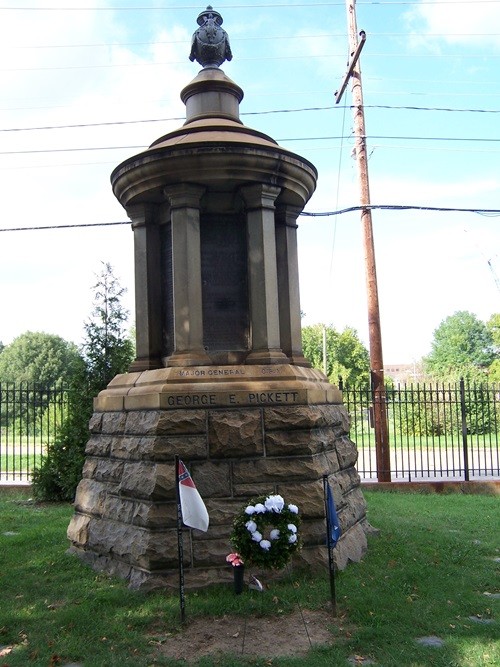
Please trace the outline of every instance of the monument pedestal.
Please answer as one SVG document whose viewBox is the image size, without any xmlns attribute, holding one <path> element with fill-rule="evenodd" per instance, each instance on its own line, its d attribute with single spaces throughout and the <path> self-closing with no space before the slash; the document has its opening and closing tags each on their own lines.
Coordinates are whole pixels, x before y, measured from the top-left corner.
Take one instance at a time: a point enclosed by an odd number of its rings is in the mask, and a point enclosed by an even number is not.
<svg viewBox="0 0 500 667">
<path fill-rule="evenodd" d="M 232 580 L 225 558 L 231 550 L 229 538 L 234 517 L 248 499 L 256 495 L 278 493 L 299 507 L 302 519 L 303 548 L 294 561 L 316 567 L 327 566 L 322 475 L 327 474 L 334 494 L 343 535 L 334 551 L 337 567 L 343 569 L 349 560 L 359 560 L 366 549 L 365 505 L 355 467 L 357 449 L 348 436 L 348 418 L 339 391 L 317 370 L 289 365 L 238 366 L 174 367 L 117 376 L 96 400 L 83 475 L 75 498 L 75 514 L 67 531 L 72 551 L 95 568 L 127 579 L 131 588 L 147 590 L 159 587 L 178 587 L 178 575 L 174 455 L 178 455 L 186 463 L 209 512 L 210 526 L 207 533 L 185 529 L 184 536 L 186 587 L 196 587 Z"/>
<path fill-rule="evenodd" d="M 301 509 L 303 548 L 296 561 L 312 566 L 327 566 L 323 477 L 326 473 L 333 490 L 343 534 L 334 552 L 338 568 L 360 558 L 366 546 L 365 504 L 355 466 L 358 451 L 349 437 L 348 417 L 339 390 L 320 372 L 311 368 L 302 351 L 298 266 L 297 219 L 316 188 L 317 171 L 312 163 L 279 146 L 273 138 L 243 125 L 238 114 L 244 91 L 217 67 L 231 54 L 220 14 L 209 7 L 199 15 L 190 55 L 204 67 L 180 94 L 187 108 L 184 126 L 155 140 L 149 148 L 117 165 L 111 176 L 113 191 L 132 221 L 135 255 L 136 358 L 130 373 L 116 377 L 96 399 L 83 474 L 75 499 L 75 514 L 68 529 L 71 550 L 95 567 L 128 579 L 132 588 L 178 587 L 178 578 L 174 456 L 178 455 L 187 466 L 210 514 L 209 532 L 185 531 L 184 554 L 188 588 L 232 579 L 226 562 L 233 519 L 244 503 L 255 495 L 278 494 Z"/>
</svg>

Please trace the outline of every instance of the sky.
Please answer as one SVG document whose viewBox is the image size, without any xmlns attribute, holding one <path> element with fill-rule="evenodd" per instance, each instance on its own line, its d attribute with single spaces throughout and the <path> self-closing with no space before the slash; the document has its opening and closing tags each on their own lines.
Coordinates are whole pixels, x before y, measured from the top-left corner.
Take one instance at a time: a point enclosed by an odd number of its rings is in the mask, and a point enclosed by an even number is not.
<svg viewBox="0 0 500 667">
<path fill-rule="evenodd" d="M 169 0 L 0 0 L 0 294 L 1 300 L 0 339 L 5 345 L 26 331 L 45 331 L 79 344 L 92 307 L 93 287 L 104 263 L 109 263 L 126 293 L 123 302 L 133 323 L 134 301 L 133 235 L 127 223 L 127 216 L 112 193 L 109 176 L 114 167 L 183 123 L 185 112 L 179 93 L 197 74 L 201 66 L 188 59 L 197 16 L 207 4 Z M 357 1 L 357 29 L 367 32 L 361 63 L 371 205 L 500 210 L 500 0 Z M 367 294 L 360 211 L 337 213 L 360 204 L 357 164 L 352 155 L 354 142 L 350 87 L 338 105 L 334 98 L 347 70 L 349 50 L 345 2 L 275 1 L 211 3 L 222 14 L 234 57 L 221 67 L 246 93 L 240 107 L 242 122 L 273 137 L 279 144 L 312 162 L 319 172 L 317 188 L 304 211 L 332 215 L 300 216 L 298 233 L 301 304 L 304 325 L 322 323 L 340 330 L 352 326 L 368 348 Z M 500 216 L 473 212 L 375 209 L 372 214 L 384 363 L 413 363 L 430 352 L 433 333 L 443 319 L 462 309 L 485 321 L 500 310 Z"/>
</svg>

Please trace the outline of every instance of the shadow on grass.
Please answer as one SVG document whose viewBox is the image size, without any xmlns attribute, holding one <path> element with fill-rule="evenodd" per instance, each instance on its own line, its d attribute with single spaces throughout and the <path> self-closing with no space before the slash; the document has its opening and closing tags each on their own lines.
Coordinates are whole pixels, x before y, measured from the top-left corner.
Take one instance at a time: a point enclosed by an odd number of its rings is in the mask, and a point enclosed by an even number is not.
<svg viewBox="0 0 500 667">
<path fill-rule="evenodd" d="M 385 667 L 491 667 L 500 664 L 499 625 L 499 600 L 483 593 L 497 593 L 500 546 L 498 542 L 499 506 L 497 498 L 484 496 L 366 493 L 370 523 L 380 529 L 380 536 L 369 540 L 369 549 L 363 561 L 337 574 L 338 618 L 328 623 L 331 645 L 311 648 L 306 657 L 275 657 L 270 649 L 262 658 L 220 655 L 199 659 L 199 666 L 275 665 L 281 667 L 368 664 L 367 659 Z M 292 571 L 283 582 L 270 584 L 262 595 L 252 590 L 236 597 L 229 586 L 219 586 L 186 594 L 187 623 L 180 627 L 177 594 L 159 593 L 146 596 L 129 591 L 123 582 L 95 573 L 67 554 L 66 529 L 73 511 L 71 505 L 38 505 L 27 503 L 24 496 L 0 496 L 0 552 L 1 564 L 0 647 L 14 647 L 0 658 L 0 663 L 10 667 L 78 663 L 87 667 L 126 665 L 184 665 L 161 649 L 172 638 L 185 647 L 185 657 L 190 657 L 190 628 L 202 618 L 209 634 L 216 618 L 248 619 L 290 617 L 299 610 L 327 611 L 330 591 L 327 576 Z M 438 648 L 418 645 L 417 638 L 437 635 L 444 643 Z M 289 624 L 291 644 L 297 629 Z M 266 623 L 272 635 L 273 623 Z"/>
</svg>

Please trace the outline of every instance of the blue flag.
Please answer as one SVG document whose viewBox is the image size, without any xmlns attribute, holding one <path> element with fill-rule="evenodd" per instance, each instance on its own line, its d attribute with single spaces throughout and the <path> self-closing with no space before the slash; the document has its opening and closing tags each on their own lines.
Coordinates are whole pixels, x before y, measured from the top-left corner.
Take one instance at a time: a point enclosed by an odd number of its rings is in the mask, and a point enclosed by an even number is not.
<svg viewBox="0 0 500 667">
<path fill-rule="evenodd" d="M 341 531 L 336 511 L 333 494 L 329 484 L 326 484 L 327 501 L 326 504 L 328 533 L 327 538 L 327 543 L 329 547 L 335 547 L 336 544 L 341 535 Z"/>
</svg>

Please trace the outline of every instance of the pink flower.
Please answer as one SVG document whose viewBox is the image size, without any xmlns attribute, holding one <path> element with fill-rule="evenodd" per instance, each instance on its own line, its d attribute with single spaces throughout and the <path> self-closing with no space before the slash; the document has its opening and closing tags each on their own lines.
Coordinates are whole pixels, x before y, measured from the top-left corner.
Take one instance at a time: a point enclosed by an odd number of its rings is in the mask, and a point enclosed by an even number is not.
<svg viewBox="0 0 500 667">
<path fill-rule="evenodd" d="M 245 561 L 243 561 L 238 553 L 231 553 L 226 556 L 226 561 L 232 565 L 234 567 L 238 567 L 243 565 Z"/>
</svg>

